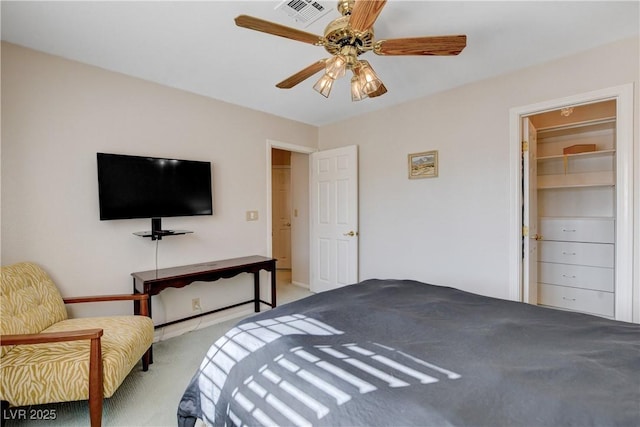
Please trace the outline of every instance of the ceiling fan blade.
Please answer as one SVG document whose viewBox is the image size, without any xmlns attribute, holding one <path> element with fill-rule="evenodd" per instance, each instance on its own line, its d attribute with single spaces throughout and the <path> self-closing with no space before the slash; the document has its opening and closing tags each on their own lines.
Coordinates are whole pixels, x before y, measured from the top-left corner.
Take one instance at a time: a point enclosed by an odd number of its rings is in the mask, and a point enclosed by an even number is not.
<svg viewBox="0 0 640 427">
<path fill-rule="evenodd" d="M 381 83 L 377 90 L 374 91 L 368 94 L 368 97 L 371 98 L 383 95 L 383 94 L 387 93 L 387 90 L 384 84 L 382 83 Z"/>
<path fill-rule="evenodd" d="M 241 15 L 235 18 L 235 22 L 237 26 L 270 34 L 310 44 L 319 45 L 324 44 L 324 37 L 268 21 L 245 15 Z"/>
<path fill-rule="evenodd" d="M 466 35 L 451 35 L 447 36 L 434 36 L 392 39 L 377 41 L 374 46 L 374 52 L 379 55 L 436 55 L 440 56 L 457 55 L 466 47 Z"/>
<path fill-rule="evenodd" d="M 386 0 L 356 0 L 352 10 L 349 21 L 351 28 L 358 32 L 363 32 L 371 28 L 386 3 Z"/>
<path fill-rule="evenodd" d="M 305 80 L 325 68 L 325 64 L 326 60 L 323 59 L 316 62 L 293 75 L 287 78 L 276 85 L 276 87 L 283 89 L 287 89 L 291 88 Z"/>
</svg>

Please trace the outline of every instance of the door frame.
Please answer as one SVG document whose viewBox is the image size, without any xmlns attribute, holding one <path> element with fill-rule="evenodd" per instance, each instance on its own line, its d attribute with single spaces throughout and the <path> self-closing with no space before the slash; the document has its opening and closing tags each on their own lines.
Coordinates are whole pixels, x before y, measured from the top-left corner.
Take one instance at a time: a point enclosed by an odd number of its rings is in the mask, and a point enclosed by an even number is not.
<svg viewBox="0 0 640 427">
<path fill-rule="evenodd" d="M 309 155 L 319 150 L 313 148 L 274 140 L 266 139 L 266 181 L 266 228 L 267 229 L 266 242 L 267 256 L 272 258 L 273 254 L 272 227 L 273 225 L 272 210 L 272 184 L 271 180 L 272 156 L 272 148 L 274 148 Z"/>
<path fill-rule="evenodd" d="M 510 134 L 509 138 L 510 156 L 510 168 L 509 243 L 509 298 L 514 301 L 529 302 L 523 291 L 522 250 L 522 207 L 524 202 L 521 192 L 522 175 L 521 166 L 522 144 L 521 146 L 522 118 L 568 106 L 593 103 L 608 100 L 616 100 L 616 218 L 615 295 L 615 319 L 640 322 L 640 278 L 636 277 L 634 282 L 634 260 L 633 256 L 634 246 L 634 185 L 633 128 L 634 124 L 633 83 L 627 84 L 533 104 L 511 108 L 509 112 Z"/>
<path fill-rule="evenodd" d="M 537 267 L 538 255 L 538 212 L 537 177 L 537 130 L 529 117 L 521 117 L 522 134 L 521 138 L 528 141 L 528 151 L 522 153 L 522 171 L 528 171 L 522 178 L 522 194 L 525 200 L 529 201 L 528 206 L 523 205 L 522 252 L 522 302 L 538 301 L 538 272 Z M 525 227 L 529 229 L 525 234 Z"/>
</svg>

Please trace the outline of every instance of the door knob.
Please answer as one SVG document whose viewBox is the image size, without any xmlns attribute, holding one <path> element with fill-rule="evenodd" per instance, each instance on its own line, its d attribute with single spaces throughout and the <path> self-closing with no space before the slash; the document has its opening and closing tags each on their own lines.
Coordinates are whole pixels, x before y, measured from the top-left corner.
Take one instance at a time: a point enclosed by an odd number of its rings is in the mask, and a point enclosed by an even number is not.
<svg viewBox="0 0 640 427">
<path fill-rule="evenodd" d="M 358 233 L 353 231 L 350 231 L 347 233 L 342 234 L 345 236 L 353 237 L 357 235 L 358 235 Z"/>
</svg>

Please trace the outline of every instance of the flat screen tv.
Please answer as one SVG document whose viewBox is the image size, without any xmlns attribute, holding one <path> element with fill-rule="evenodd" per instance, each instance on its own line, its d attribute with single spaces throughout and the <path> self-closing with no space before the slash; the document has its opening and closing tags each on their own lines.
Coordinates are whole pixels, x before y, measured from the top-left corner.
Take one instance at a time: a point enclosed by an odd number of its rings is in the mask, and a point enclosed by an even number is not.
<svg viewBox="0 0 640 427">
<path fill-rule="evenodd" d="M 142 218 L 158 219 L 164 217 L 207 215 L 213 215 L 211 166 L 211 162 L 101 153 L 97 153 L 97 162 L 100 220 L 108 220 Z"/>
</svg>

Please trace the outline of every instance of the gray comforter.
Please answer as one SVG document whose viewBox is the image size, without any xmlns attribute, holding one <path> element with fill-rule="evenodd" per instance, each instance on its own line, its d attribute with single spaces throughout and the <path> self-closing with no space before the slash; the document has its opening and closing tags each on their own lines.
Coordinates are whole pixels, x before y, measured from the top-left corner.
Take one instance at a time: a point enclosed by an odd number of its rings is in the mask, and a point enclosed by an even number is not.
<svg viewBox="0 0 640 427">
<path fill-rule="evenodd" d="M 185 392 L 178 408 L 178 425 L 193 426 L 197 417 L 209 425 L 260 425 L 383 426 L 441 426 L 452 425 L 479 426 L 640 426 L 640 325 L 480 296 L 451 288 L 398 280 L 372 280 L 319 294 L 247 318 L 213 344 Z"/>
</svg>

